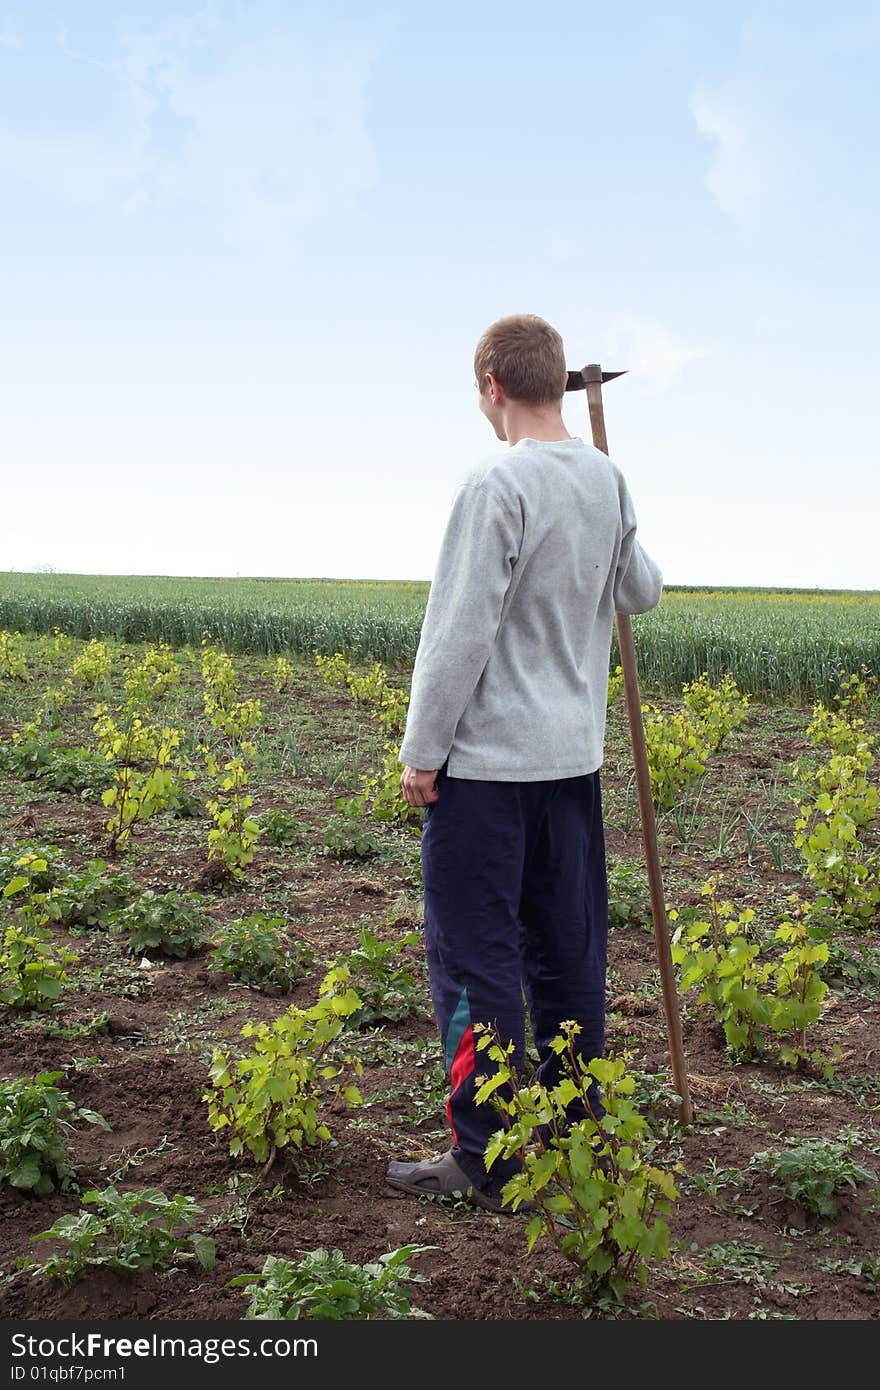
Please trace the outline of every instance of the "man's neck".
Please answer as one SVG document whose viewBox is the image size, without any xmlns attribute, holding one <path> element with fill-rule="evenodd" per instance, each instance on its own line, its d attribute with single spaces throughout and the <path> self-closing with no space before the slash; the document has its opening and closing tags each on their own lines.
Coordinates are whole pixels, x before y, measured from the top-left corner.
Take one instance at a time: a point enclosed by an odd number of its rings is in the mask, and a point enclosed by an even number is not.
<svg viewBox="0 0 880 1390">
<path fill-rule="evenodd" d="M 503 422 L 504 430 L 508 444 L 512 446 L 527 438 L 542 442 L 556 442 L 573 438 L 566 429 L 560 410 L 541 411 L 512 409 L 507 412 Z"/>
</svg>

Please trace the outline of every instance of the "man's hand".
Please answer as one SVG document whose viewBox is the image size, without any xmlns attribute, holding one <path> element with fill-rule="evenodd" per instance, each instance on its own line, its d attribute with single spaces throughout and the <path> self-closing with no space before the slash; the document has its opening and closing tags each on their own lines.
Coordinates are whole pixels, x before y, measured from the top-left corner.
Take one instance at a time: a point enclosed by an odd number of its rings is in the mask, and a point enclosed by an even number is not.
<svg viewBox="0 0 880 1390">
<path fill-rule="evenodd" d="M 420 770 L 405 765 L 400 780 L 401 793 L 408 804 L 415 806 L 425 806 L 434 802 L 439 799 L 440 793 L 434 785 L 438 769 L 430 770 Z"/>
</svg>

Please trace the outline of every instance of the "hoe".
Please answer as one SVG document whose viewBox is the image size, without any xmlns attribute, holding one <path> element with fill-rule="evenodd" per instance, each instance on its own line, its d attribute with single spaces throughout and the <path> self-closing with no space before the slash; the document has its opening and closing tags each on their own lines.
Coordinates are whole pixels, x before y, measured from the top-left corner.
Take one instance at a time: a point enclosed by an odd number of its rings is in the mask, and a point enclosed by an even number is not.
<svg viewBox="0 0 880 1390">
<path fill-rule="evenodd" d="M 630 615 L 617 612 L 616 621 L 633 755 L 643 840 L 648 874 L 655 943 L 660 972 L 674 1088 L 682 1101 L 678 1112 L 681 1123 L 690 1124 L 693 1116 L 682 1038 L 679 1001 L 674 976 L 658 846 L 655 817 L 647 758 L 636 657 Z M 597 364 L 590 364 L 579 370 L 569 371 L 566 391 L 586 390 L 593 445 L 608 455 L 602 392 L 603 384 L 625 374 L 621 372 L 606 372 Z"/>
</svg>

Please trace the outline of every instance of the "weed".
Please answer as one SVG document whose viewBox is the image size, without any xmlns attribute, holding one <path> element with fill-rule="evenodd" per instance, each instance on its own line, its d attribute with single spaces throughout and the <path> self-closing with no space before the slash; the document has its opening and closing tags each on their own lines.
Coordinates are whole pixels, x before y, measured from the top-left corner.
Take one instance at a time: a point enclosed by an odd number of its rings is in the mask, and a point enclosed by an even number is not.
<svg viewBox="0 0 880 1390">
<path fill-rule="evenodd" d="M 649 885 L 646 874 L 639 864 L 626 862 L 609 857 L 607 869 L 608 895 L 608 924 L 610 929 L 624 928 L 630 925 L 650 925 Z"/>
<path fill-rule="evenodd" d="M 110 1183 L 114 1185 L 126 1178 L 131 1169 L 141 1167 L 144 1163 L 165 1153 L 176 1151 L 177 1147 L 169 1142 L 167 1135 L 163 1135 L 158 1145 L 152 1148 L 145 1146 L 132 1151 L 124 1147 L 118 1155 L 109 1156 L 100 1165 L 100 1171 L 108 1174 Z"/>
<path fill-rule="evenodd" d="M 268 844 L 276 848 L 286 848 L 301 845 L 305 840 L 309 827 L 292 813 L 282 808 L 275 807 L 262 811 L 254 818 L 260 828 L 261 838 Z"/>
<path fill-rule="evenodd" d="M 854 1190 L 859 1182 L 876 1181 L 877 1174 L 858 1163 L 852 1156 L 852 1137 L 841 1140 L 818 1139 L 790 1140 L 784 1150 L 764 1151 L 751 1156 L 750 1169 L 769 1176 L 773 1189 L 788 1197 L 809 1213 L 830 1218 L 837 1216 L 837 1195 L 846 1188 Z"/>
</svg>

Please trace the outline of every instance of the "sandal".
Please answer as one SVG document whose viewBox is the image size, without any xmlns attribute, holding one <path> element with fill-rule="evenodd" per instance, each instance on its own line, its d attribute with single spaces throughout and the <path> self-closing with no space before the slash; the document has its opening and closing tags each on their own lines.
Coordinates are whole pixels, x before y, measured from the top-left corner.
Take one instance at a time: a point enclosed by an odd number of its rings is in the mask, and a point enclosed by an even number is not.
<svg viewBox="0 0 880 1390">
<path fill-rule="evenodd" d="M 514 1209 L 504 1203 L 500 1195 L 495 1196 L 475 1186 L 456 1161 L 450 1149 L 444 1153 L 418 1162 L 390 1162 L 386 1172 L 386 1180 L 394 1188 L 417 1195 L 439 1195 L 460 1197 L 485 1210 L 506 1215 L 514 1214 Z M 521 1202 L 517 1208 L 518 1213 L 534 1209 L 531 1203 Z"/>
</svg>

